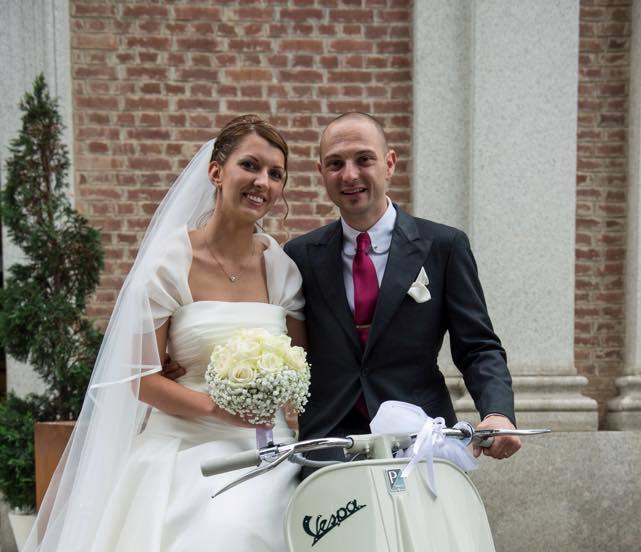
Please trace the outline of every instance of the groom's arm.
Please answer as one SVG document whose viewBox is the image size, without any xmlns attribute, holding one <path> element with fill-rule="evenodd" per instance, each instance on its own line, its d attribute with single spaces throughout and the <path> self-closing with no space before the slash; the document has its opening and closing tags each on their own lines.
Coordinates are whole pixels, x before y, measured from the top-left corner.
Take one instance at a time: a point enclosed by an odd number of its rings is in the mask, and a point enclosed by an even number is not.
<svg viewBox="0 0 641 552">
<path fill-rule="evenodd" d="M 515 425 L 514 402 L 510 376 L 507 366 L 505 351 L 493 329 L 487 309 L 476 265 L 467 236 L 459 230 L 454 237 L 446 271 L 446 313 L 453 360 L 463 375 L 464 381 L 483 420 L 476 429 L 513 429 Z M 496 438 L 489 448 L 474 447 L 474 456 L 484 454 L 499 459 L 509 458 L 521 448 L 520 438 L 513 436 Z"/>
<path fill-rule="evenodd" d="M 464 381 L 473 399 L 482 419 L 491 414 L 499 414 L 507 417 L 515 425 L 513 397 L 510 374 L 507 367 L 506 354 L 498 337 L 494 332 L 487 309 L 476 265 L 467 236 L 462 232 L 458 231 L 452 240 L 450 254 L 446 268 L 446 285 L 445 308 L 447 328 L 449 332 L 452 356 L 454 362 L 463 375 Z"/>
<path fill-rule="evenodd" d="M 165 358 L 162 363 L 162 367 L 161 374 L 169 379 L 175 380 L 186 374 L 186 370 L 176 362 L 171 359 L 167 353 Z"/>
</svg>

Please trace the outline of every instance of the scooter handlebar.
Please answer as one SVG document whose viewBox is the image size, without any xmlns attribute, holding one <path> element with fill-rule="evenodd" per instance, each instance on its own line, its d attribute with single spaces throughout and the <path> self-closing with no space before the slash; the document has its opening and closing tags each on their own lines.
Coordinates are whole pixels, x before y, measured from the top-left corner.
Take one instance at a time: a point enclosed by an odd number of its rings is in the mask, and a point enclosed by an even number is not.
<svg viewBox="0 0 641 552">
<path fill-rule="evenodd" d="M 226 457 L 217 458 L 206 460 L 201 463 L 201 473 L 206 477 L 248 467 L 257 467 L 261 462 L 261 458 L 258 450 L 254 449 L 249 451 L 242 452 Z"/>
<path fill-rule="evenodd" d="M 201 462 L 201 472 L 206 477 L 249 467 L 258 467 L 262 462 L 266 458 L 269 464 L 263 469 L 271 469 L 280 463 L 280 460 L 290 457 L 294 453 L 299 453 L 328 448 L 339 448 L 350 449 L 355 446 L 355 436 L 344 438 L 329 437 L 304 441 L 285 445 L 272 445 L 263 448 L 237 453 L 228 457 L 210 459 Z M 467 444 L 474 439 L 481 447 L 489 447 L 496 436 L 513 435 L 523 436 L 549 432 L 549 429 L 514 430 L 499 429 L 475 430 L 471 424 L 466 422 L 457 424 L 453 429 L 443 429 L 443 435 L 461 439 Z M 410 437 L 416 437 L 416 434 L 411 434 Z"/>
</svg>

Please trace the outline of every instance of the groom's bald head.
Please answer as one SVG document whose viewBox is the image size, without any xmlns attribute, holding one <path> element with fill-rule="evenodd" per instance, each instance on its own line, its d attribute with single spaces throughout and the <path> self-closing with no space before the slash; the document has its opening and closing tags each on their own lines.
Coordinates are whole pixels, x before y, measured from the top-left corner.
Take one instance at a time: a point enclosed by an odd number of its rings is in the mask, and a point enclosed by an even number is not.
<svg viewBox="0 0 641 552">
<path fill-rule="evenodd" d="M 370 127 L 372 131 L 377 137 L 382 151 L 385 152 L 388 150 L 388 146 L 383 127 L 377 119 L 367 113 L 354 111 L 342 114 L 338 116 L 329 123 L 322 133 L 320 141 L 320 157 L 322 161 L 325 143 L 325 139 L 330 129 L 337 125 L 348 125 L 353 122 L 357 121 L 365 124 Z"/>
</svg>

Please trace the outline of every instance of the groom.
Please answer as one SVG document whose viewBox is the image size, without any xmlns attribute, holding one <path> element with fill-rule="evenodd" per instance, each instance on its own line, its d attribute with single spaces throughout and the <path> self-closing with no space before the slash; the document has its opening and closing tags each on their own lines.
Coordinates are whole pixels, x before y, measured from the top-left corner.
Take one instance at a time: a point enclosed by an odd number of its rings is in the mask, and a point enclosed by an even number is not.
<svg viewBox="0 0 641 552">
<path fill-rule="evenodd" d="M 416 404 L 432 417 L 442 416 L 450 427 L 457 420 L 437 358 L 445 332 L 449 332 L 452 356 L 482 418 L 479 428 L 513 428 L 515 423 L 512 388 L 504 350 L 492 328 L 467 235 L 457 229 L 410 216 L 391 202 L 385 194 L 398 157 L 387 145 L 383 129 L 375 119 L 364 113 L 346 113 L 330 123 L 321 136 L 319 170 L 330 199 L 339 207 L 341 219 L 287 243 L 285 249 L 302 272 L 308 340 L 308 359 L 313 369 L 309 403 L 300 419 L 300 439 L 369 432 L 369 423 L 383 401 L 396 400 Z M 508 458 L 522 446 L 517 437 L 497 438 L 485 454 L 497 458 Z"/>
</svg>

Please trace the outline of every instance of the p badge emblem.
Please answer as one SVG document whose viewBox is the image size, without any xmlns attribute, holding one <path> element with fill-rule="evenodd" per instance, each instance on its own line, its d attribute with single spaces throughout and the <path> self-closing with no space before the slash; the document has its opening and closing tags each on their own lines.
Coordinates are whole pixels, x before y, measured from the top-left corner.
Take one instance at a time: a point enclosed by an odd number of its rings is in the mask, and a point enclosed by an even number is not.
<svg viewBox="0 0 641 552">
<path fill-rule="evenodd" d="M 405 481 L 403 477 L 401 477 L 402 469 L 390 469 L 386 471 L 386 476 L 389 492 L 401 492 L 406 491 Z"/>
</svg>

